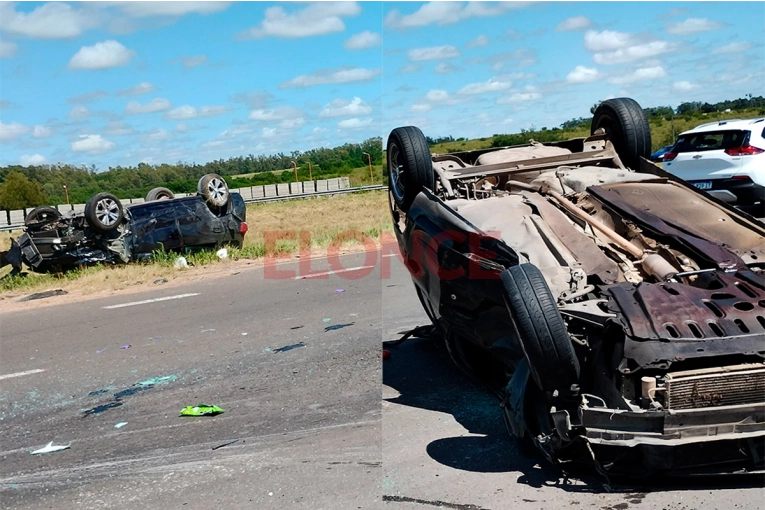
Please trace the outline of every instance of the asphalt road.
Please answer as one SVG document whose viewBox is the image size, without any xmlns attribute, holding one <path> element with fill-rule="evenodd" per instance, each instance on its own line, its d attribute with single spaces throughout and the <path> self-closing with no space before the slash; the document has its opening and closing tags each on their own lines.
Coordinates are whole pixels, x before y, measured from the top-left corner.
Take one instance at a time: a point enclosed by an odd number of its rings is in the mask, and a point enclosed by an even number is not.
<svg viewBox="0 0 765 510">
<path fill-rule="evenodd" d="M 132 294 L 0 315 L 0 501 L 3 508 L 53 508 L 61 510 L 99 508 L 259 508 L 372 508 L 381 506 L 381 453 L 380 352 L 381 298 L 379 273 L 358 280 L 354 271 L 321 279 L 265 279 L 262 268 L 138 294 Z M 179 417 L 183 406 L 212 403 L 226 410 L 222 415 L 202 417 Z M 29 455 L 51 441 L 72 447 L 55 453 Z M 143 390 L 137 383 L 154 377 L 176 377 Z M 363 254 L 343 257 L 344 267 L 362 266 Z M 194 295 L 115 308 L 106 307 L 186 294 Z M 328 268 L 326 260 L 314 262 L 314 271 Z M 238 442 L 213 450 L 234 439 Z"/>
<path fill-rule="evenodd" d="M 585 473 L 577 479 L 564 478 L 533 449 L 522 448 L 506 431 L 498 401 L 485 387 L 469 378 L 453 365 L 440 338 L 411 338 L 395 347 L 389 347 L 391 357 L 383 362 L 383 496 L 387 507 L 405 509 L 438 506 L 460 510 L 541 509 L 549 510 L 574 508 L 608 510 L 653 509 L 665 510 L 716 509 L 722 510 L 743 509 L 762 510 L 765 506 L 765 492 L 762 478 L 741 480 L 707 479 L 701 482 L 685 483 L 675 481 L 629 486 L 614 483 L 610 493 L 603 487 L 604 478 Z M 417 299 L 411 279 L 402 265 L 395 263 L 390 281 L 383 281 L 383 340 L 389 341 L 399 339 L 402 333 L 429 322 Z"/>
</svg>

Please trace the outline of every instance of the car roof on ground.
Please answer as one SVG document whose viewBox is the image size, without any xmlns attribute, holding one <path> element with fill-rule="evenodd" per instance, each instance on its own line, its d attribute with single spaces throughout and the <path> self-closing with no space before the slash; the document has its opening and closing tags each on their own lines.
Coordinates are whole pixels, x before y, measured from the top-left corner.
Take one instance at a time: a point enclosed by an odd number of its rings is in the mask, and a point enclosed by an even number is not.
<svg viewBox="0 0 765 510">
<path fill-rule="evenodd" d="M 735 119 L 716 121 L 702 124 L 690 130 L 684 131 L 681 135 L 689 133 L 717 131 L 731 129 L 747 129 L 751 130 L 753 125 L 758 124 L 765 126 L 765 117 L 757 117 L 759 118 L 745 119 Z"/>
</svg>

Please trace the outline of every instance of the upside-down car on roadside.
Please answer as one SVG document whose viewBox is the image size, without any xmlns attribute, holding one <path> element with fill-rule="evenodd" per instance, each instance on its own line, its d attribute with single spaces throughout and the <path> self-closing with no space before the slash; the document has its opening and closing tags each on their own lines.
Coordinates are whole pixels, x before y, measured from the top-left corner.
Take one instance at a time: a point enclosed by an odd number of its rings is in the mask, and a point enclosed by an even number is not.
<svg viewBox="0 0 765 510">
<path fill-rule="evenodd" d="M 649 125 L 641 107 L 629 98 L 605 100 L 595 111 L 589 138 L 434 155 L 417 127 L 398 127 L 389 135 L 387 149 L 391 209 L 398 243 L 424 309 L 445 340 L 449 353 L 460 367 L 501 385 L 505 420 L 516 437 L 530 437 L 549 460 L 560 465 L 585 461 L 604 474 L 645 476 L 662 473 L 677 475 L 763 472 L 765 455 L 765 224 L 708 195 L 647 161 L 651 146 Z"/>
<path fill-rule="evenodd" d="M 37 272 L 60 271 L 96 264 L 115 264 L 148 259 L 156 250 L 177 251 L 186 248 L 217 247 L 223 245 L 241 246 L 247 229 L 245 202 L 238 193 L 230 193 L 224 179 L 216 174 L 207 174 L 200 179 L 196 195 L 178 198 L 167 188 L 155 188 L 149 192 L 144 203 L 124 207 L 118 198 L 108 193 L 98 193 L 89 199 L 82 213 L 70 212 L 64 215 L 52 207 L 44 206 L 33 209 L 25 219 L 25 233 L 12 241 L 11 250 L 0 255 L 1 265 L 10 264 L 19 272 L 22 262 Z"/>
</svg>

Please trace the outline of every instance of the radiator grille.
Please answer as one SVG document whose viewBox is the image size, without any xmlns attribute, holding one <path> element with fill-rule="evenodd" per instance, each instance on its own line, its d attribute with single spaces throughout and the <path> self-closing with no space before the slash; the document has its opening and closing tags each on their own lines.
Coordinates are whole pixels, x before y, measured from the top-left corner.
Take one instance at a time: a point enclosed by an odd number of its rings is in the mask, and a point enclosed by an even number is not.
<svg viewBox="0 0 765 510">
<path fill-rule="evenodd" d="M 668 402 L 667 409 L 689 409 L 755 403 L 765 401 L 765 365 L 740 365 L 730 367 L 724 367 L 716 371 L 709 370 L 682 372 L 667 375 L 666 383 Z"/>
</svg>

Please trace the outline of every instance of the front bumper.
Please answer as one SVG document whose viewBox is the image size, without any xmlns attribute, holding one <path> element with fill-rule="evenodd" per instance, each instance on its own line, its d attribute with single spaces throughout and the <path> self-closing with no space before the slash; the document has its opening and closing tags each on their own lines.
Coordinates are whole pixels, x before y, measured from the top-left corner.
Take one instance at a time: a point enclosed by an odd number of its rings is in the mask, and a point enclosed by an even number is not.
<svg viewBox="0 0 765 510">
<path fill-rule="evenodd" d="M 589 407 L 585 399 L 579 410 L 583 433 L 577 438 L 589 444 L 595 460 L 605 472 L 616 475 L 649 476 L 663 473 L 673 476 L 757 472 L 765 469 L 765 403 L 748 404 L 680 410 L 652 411 L 628 411 Z"/>
</svg>

